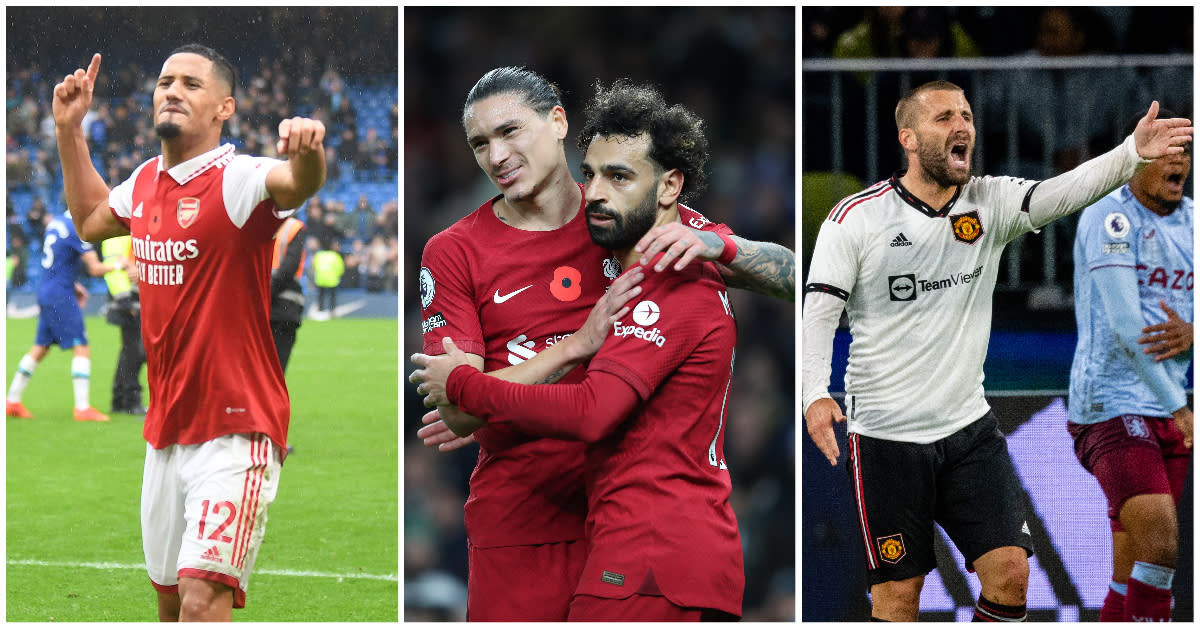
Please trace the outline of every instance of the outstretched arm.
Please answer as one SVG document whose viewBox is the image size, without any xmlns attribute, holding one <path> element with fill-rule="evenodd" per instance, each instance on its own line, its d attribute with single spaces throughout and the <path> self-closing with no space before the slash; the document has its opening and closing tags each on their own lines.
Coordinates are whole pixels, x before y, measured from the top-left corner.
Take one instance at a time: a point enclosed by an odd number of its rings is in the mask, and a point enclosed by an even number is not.
<svg viewBox="0 0 1200 628">
<path fill-rule="evenodd" d="M 102 262 L 95 251 L 89 251 L 82 255 L 80 259 L 84 264 L 86 271 L 90 276 L 97 277 L 102 276 L 111 271 L 124 268 L 123 258 L 117 258 L 114 266 L 110 266 Z"/>
<path fill-rule="evenodd" d="M 724 262 L 730 272 L 724 274 L 727 285 L 794 302 L 795 290 L 795 275 L 794 252 L 779 244 L 748 240 L 735 235 L 729 237 L 737 252 L 731 251 L 725 241 L 716 232 L 696 230 L 676 222 L 652 228 L 640 239 L 634 250 L 642 253 L 641 264 L 648 264 L 659 251 L 665 251 L 655 266 L 656 272 L 666 269 L 672 259 L 678 258 L 674 268 L 679 271 L 696 259 Z M 732 259 L 726 261 L 721 258 L 733 254 Z"/>
<path fill-rule="evenodd" d="M 101 54 L 95 53 L 86 71 L 80 68 L 66 76 L 53 90 L 52 109 L 64 183 L 65 201 L 80 238 L 90 242 L 98 242 L 111 237 L 124 235 L 130 232 L 114 216 L 109 207 L 109 188 L 93 164 L 82 126 L 82 121 L 92 102 L 94 86 L 101 62 Z"/>
<path fill-rule="evenodd" d="M 1026 198 L 1030 220 L 1036 229 L 1053 221 L 1090 205 L 1125 183 L 1145 164 L 1160 157 L 1185 151 L 1183 146 L 1191 141 L 1194 130 L 1190 120 L 1182 118 L 1158 119 L 1158 102 L 1154 101 L 1131 135 L 1120 145 L 1106 153 L 1090 160 L 1067 172 L 1041 182 L 1031 189 Z"/>
<path fill-rule="evenodd" d="M 288 161 L 273 168 L 266 177 L 266 187 L 278 209 L 283 210 L 298 208 L 324 185 L 326 174 L 325 153 L 323 143 L 326 127 L 318 120 L 296 117 L 280 121 L 277 149 L 281 157 L 286 155 Z"/>
</svg>

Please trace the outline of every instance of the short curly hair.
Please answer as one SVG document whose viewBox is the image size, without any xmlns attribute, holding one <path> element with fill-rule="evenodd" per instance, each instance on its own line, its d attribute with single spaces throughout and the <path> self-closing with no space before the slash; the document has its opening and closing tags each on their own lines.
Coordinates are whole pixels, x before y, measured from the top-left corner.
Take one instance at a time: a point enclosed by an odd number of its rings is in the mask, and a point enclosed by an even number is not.
<svg viewBox="0 0 1200 628">
<path fill-rule="evenodd" d="M 633 137 L 646 133 L 649 138 L 648 158 L 662 171 L 678 169 L 685 175 L 680 195 L 681 200 L 691 199 L 706 187 L 705 168 L 709 155 L 703 120 L 679 104 L 668 106 L 662 94 L 656 88 L 647 85 L 637 86 L 624 79 L 619 79 L 606 89 L 599 80 L 595 85 L 595 96 L 585 109 L 586 121 L 579 136 L 578 147 L 584 154 L 596 136 L 607 138 L 616 135 Z"/>
</svg>

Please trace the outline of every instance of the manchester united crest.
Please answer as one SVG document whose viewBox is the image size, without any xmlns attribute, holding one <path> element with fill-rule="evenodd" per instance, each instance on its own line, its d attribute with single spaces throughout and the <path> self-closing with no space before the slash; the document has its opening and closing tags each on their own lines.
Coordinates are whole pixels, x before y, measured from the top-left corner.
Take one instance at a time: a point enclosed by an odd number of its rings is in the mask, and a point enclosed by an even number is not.
<svg viewBox="0 0 1200 628">
<path fill-rule="evenodd" d="M 896 534 L 876 539 L 881 559 L 887 563 L 896 564 L 906 555 L 906 551 L 902 535 Z"/>
<path fill-rule="evenodd" d="M 199 209 L 199 199 L 195 197 L 187 197 L 179 200 L 177 207 L 177 216 L 178 224 L 183 228 L 187 228 L 191 226 L 198 217 Z"/>
<path fill-rule="evenodd" d="M 952 230 L 956 239 L 961 242 L 972 244 L 982 235 L 983 230 L 978 211 L 971 211 L 963 214 L 952 215 L 949 217 Z"/>
</svg>

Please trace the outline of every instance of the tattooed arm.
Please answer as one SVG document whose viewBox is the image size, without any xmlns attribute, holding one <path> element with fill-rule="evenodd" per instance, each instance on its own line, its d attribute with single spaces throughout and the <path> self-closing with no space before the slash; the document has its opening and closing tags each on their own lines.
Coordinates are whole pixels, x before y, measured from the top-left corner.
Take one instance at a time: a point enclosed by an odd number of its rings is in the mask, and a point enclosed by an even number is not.
<svg viewBox="0 0 1200 628">
<path fill-rule="evenodd" d="M 794 252 L 780 244 L 748 240 L 735 235 L 731 239 L 737 246 L 737 255 L 724 267 L 718 263 L 728 286 L 746 289 L 791 302 L 795 301 L 795 275 Z M 655 227 L 645 234 L 634 249 L 642 253 L 641 264 L 647 264 L 659 250 L 666 251 L 653 268 L 657 271 L 663 271 L 672 259 L 678 258 L 674 268 L 679 271 L 696 258 L 708 261 L 718 261 L 724 249 L 724 241 L 714 232 L 693 229 L 677 222 Z"/>
<path fill-rule="evenodd" d="M 737 254 L 727 267 L 732 273 L 724 274 L 727 286 L 746 289 L 762 294 L 793 302 L 795 298 L 795 275 L 794 252 L 781 245 L 775 243 L 748 240 L 735 235 L 731 237 L 738 246 Z M 701 231 L 701 237 L 707 240 L 716 239 L 718 248 L 723 244 L 715 234 Z"/>
</svg>

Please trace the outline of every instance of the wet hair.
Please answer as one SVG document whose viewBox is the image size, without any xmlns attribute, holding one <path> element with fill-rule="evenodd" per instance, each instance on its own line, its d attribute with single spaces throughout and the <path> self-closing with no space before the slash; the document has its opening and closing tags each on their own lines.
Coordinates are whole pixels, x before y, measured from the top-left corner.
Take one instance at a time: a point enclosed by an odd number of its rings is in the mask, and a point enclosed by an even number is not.
<svg viewBox="0 0 1200 628">
<path fill-rule="evenodd" d="M 953 83 L 943 80 L 928 82 L 910 90 L 902 97 L 896 107 L 895 116 L 898 131 L 906 128 L 915 129 L 917 122 L 917 99 L 923 93 L 929 91 L 950 91 L 963 92 L 962 88 Z"/>
<path fill-rule="evenodd" d="M 667 170 L 678 169 L 685 175 L 679 199 L 687 201 L 706 187 L 706 175 L 704 171 L 709 155 L 703 120 L 679 104 L 668 106 L 661 92 L 649 85 L 636 86 L 621 78 L 606 89 L 600 81 L 595 84 L 596 95 L 585 110 L 586 120 L 579 138 L 578 147 L 584 154 L 595 137 L 629 136 L 634 137 L 645 134 L 649 137 L 648 157 L 660 173 Z"/>
<path fill-rule="evenodd" d="M 539 74 L 524 67 L 507 66 L 493 69 L 483 75 L 469 91 L 462 109 L 462 122 L 465 129 L 468 109 L 476 102 L 495 95 L 509 93 L 517 93 L 523 96 L 525 104 L 543 117 L 555 107 L 562 107 L 561 92 L 557 85 L 549 81 Z"/>
<path fill-rule="evenodd" d="M 212 48 L 198 43 L 191 43 L 179 47 L 173 50 L 167 57 L 183 53 L 196 54 L 212 61 L 214 74 L 221 80 L 227 83 L 232 96 L 237 84 L 236 70 L 229 60 Z"/>
</svg>

